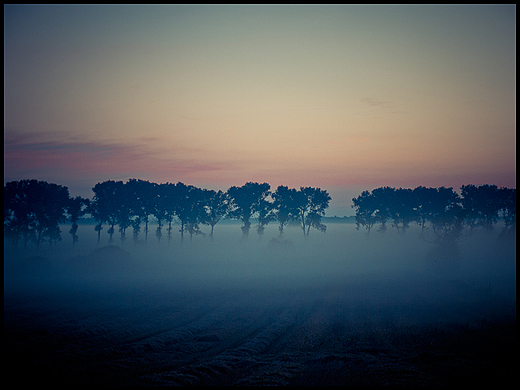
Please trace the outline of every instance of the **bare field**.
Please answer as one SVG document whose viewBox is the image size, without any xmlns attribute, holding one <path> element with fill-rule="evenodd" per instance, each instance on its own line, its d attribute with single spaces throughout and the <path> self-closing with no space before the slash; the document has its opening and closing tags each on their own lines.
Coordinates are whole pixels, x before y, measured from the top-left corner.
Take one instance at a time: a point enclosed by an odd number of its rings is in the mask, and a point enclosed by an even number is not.
<svg viewBox="0 0 520 390">
<path fill-rule="evenodd" d="M 128 241 L 119 249 L 101 244 L 97 253 L 95 240 L 72 249 L 64 241 L 55 248 L 40 248 L 39 259 L 30 251 L 4 249 L 4 342 L 8 364 L 5 378 L 18 384 L 89 385 L 445 385 L 508 384 L 516 374 L 516 292 L 515 259 L 516 245 L 497 251 L 496 236 L 485 246 L 481 236 L 461 241 L 457 267 L 433 272 L 427 243 L 416 241 L 412 230 L 405 240 L 391 232 L 368 237 L 345 225 L 330 226 L 327 234 L 300 239 L 297 231 L 287 231 L 285 241 L 271 241 L 274 230 L 260 239 L 254 234 L 246 241 L 235 235 L 236 226 L 222 226 L 222 242 L 195 237 L 192 243 L 149 242 L 139 247 Z"/>
</svg>

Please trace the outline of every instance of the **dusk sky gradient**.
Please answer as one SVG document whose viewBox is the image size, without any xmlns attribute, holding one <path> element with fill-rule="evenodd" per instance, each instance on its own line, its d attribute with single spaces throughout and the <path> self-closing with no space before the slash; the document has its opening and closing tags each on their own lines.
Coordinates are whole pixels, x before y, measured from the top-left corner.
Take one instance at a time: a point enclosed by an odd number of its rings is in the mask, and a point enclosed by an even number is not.
<svg viewBox="0 0 520 390">
<path fill-rule="evenodd" d="M 136 178 L 160 183 L 180 181 L 203 188 L 224 189 L 250 181 L 267 182 L 274 188 L 279 185 L 319 187 L 328 190 L 333 199 L 328 215 L 352 215 L 351 198 L 376 187 L 450 186 L 458 190 L 462 184 L 492 184 L 516 188 L 516 5 L 418 6 L 182 6 L 38 6 L 4 6 L 4 181 L 35 179 L 66 185 L 73 196 L 93 197 L 92 187 L 100 181 Z"/>
</svg>

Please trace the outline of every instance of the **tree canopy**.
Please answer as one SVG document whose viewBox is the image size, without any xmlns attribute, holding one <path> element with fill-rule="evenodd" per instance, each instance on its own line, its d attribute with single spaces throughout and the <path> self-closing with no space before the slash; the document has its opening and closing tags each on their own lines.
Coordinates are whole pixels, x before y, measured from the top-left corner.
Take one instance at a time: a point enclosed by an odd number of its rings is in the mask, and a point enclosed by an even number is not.
<svg viewBox="0 0 520 390">
<path fill-rule="evenodd" d="M 381 225 L 380 229 L 384 231 L 387 220 L 392 220 L 392 226 L 404 233 L 411 222 L 417 222 L 424 232 L 428 222 L 431 230 L 439 241 L 452 240 L 458 238 L 464 227 L 471 227 L 481 226 L 491 230 L 501 215 L 505 224 L 505 230 L 513 229 L 516 225 L 516 189 L 503 188 L 487 185 L 478 186 L 470 185 L 461 186 L 460 195 L 450 187 L 429 188 L 420 186 L 414 189 L 383 187 L 377 188 L 371 191 L 364 191 L 357 197 L 352 199 L 356 214 L 356 222 L 358 230 L 362 225 L 369 232 L 377 222 Z"/>
<path fill-rule="evenodd" d="M 167 226 L 168 241 L 172 238 L 173 225 L 179 225 L 181 243 L 186 232 L 192 241 L 194 235 L 202 234 L 201 225 L 208 225 L 211 229 L 209 236 L 213 238 L 215 226 L 223 219 L 236 219 L 242 223 L 241 229 L 244 237 L 248 236 L 252 221 L 256 218 L 258 235 L 262 235 L 267 225 L 273 221 L 277 221 L 279 234 L 283 235 L 285 227 L 292 223 L 298 224 L 306 238 L 312 228 L 326 233 L 326 226 L 321 222 L 331 198 L 326 190 L 312 187 L 291 188 L 280 185 L 272 192 L 268 183 L 247 182 L 242 187 L 232 186 L 227 191 L 203 189 L 180 182 L 159 184 L 137 179 L 130 179 L 126 182 L 110 180 L 98 183 L 92 189 L 94 195 L 92 200 L 79 197 L 70 198 L 67 187 L 36 180 L 25 180 L 9 182 L 4 185 L 4 234 L 17 245 L 22 240 L 25 246 L 32 241 L 38 246 L 44 241 L 51 243 L 61 240 L 60 224 L 70 220 L 73 244 L 77 242 L 78 219 L 89 213 L 94 220 L 99 242 L 103 224 L 108 226 L 109 242 L 113 242 L 116 225 L 124 244 L 127 229 L 132 226 L 134 242 L 138 240 L 142 223 L 147 241 L 148 225 L 151 220 L 157 223 L 156 236 L 159 243 L 163 234 L 163 228 Z M 432 188 L 420 186 L 415 189 L 384 187 L 362 192 L 358 197 L 352 199 L 357 229 L 364 227 L 369 233 L 377 223 L 380 231 L 385 231 L 388 223 L 403 234 L 413 221 L 424 231 L 432 232 L 439 241 L 456 239 L 465 227 L 472 229 L 480 226 L 488 230 L 492 229 L 499 219 L 504 220 L 504 232 L 516 231 L 516 189 L 486 185 L 463 185 L 459 194 L 451 187 Z"/>
<path fill-rule="evenodd" d="M 61 240 L 61 234 L 58 224 L 66 221 L 66 213 L 69 206 L 69 195 L 68 188 L 63 186 L 33 179 L 7 183 L 4 187 L 4 232 L 11 236 L 16 245 L 21 238 L 26 246 L 31 239 L 39 246 L 41 242 L 47 239 L 51 243 Z"/>
</svg>

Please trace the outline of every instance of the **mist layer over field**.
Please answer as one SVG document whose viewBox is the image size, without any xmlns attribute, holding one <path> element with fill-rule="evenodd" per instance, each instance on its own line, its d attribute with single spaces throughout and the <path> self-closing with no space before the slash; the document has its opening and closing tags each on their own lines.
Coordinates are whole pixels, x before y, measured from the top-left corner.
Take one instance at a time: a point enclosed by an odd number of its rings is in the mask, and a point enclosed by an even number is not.
<svg viewBox="0 0 520 390">
<path fill-rule="evenodd" d="M 108 246 L 108 235 L 103 231 L 99 245 L 92 225 L 81 225 L 78 231 L 80 241 L 73 246 L 66 234 L 58 245 L 13 249 L 7 241 L 4 250 L 4 336 L 11 339 L 13 349 L 28 348 L 34 352 L 18 358 L 29 370 L 41 363 L 56 374 L 49 379 L 71 383 L 79 379 L 107 383 L 142 384 L 297 384 L 301 383 L 358 384 L 401 383 L 367 367 L 367 353 L 389 370 L 411 370 L 409 361 L 422 353 L 444 356 L 463 353 L 466 359 L 454 368 L 453 378 L 444 365 L 431 372 L 427 361 L 416 362 L 413 375 L 405 383 L 452 384 L 456 369 L 460 378 L 475 377 L 474 353 L 463 348 L 448 353 L 434 343 L 438 327 L 461 326 L 457 338 L 485 328 L 485 324 L 516 324 L 516 240 L 500 237 L 500 223 L 491 233 L 480 228 L 463 236 L 455 246 L 444 247 L 431 243 L 419 227 L 413 226 L 403 235 L 390 228 L 385 233 L 357 231 L 354 224 L 329 224 L 326 235 L 313 230 L 306 239 L 298 227 L 288 227 L 281 239 L 276 226 L 268 226 L 261 237 L 252 229 L 248 238 L 244 238 L 238 224 L 222 224 L 216 226 L 213 240 L 203 236 L 185 237 L 183 243 L 176 234 L 169 242 L 165 234 L 158 243 L 151 227 L 147 242 L 133 242 L 131 236 L 123 244 L 116 233 L 112 245 Z M 496 362 L 492 374 L 508 378 L 509 364 Z M 76 371 L 81 365 L 98 373 L 81 376 Z M 505 345 L 516 345 L 516 333 L 514 339 L 505 341 Z M 487 350 L 488 359 L 497 359 L 496 350 L 491 356 Z M 467 374 L 461 373 L 468 365 L 473 367 Z M 404 337 L 399 343 L 391 335 Z"/>
<path fill-rule="evenodd" d="M 500 225 L 492 233 L 479 228 L 465 234 L 454 247 L 443 247 L 430 242 L 432 237 L 415 226 L 402 235 L 390 228 L 384 233 L 373 231 L 368 235 L 362 230 L 356 230 L 354 224 L 329 224 L 327 234 L 313 232 L 305 239 L 298 227 L 286 228 L 284 236 L 280 237 L 276 226 L 269 226 L 261 237 L 253 229 L 248 237 L 243 237 L 238 224 L 225 224 L 216 227 L 214 239 L 200 236 L 186 237 L 182 243 L 178 235 L 169 240 L 164 236 L 159 243 L 153 232 L 155 227 L 151 226 L 147 241 L 140 239 L 137 243 L 128 237 L 123 244 L 116 233 L 112 243 L 108 243 L 108 234 L 102 233 L 101 242 L 97 245 L 97 234 L 90 225 L 82 225 L 78 232 L 80 240 L 75 246 L 64 233 L 63 241 L 51 247 L 43 244 L 37 249 L 30 243 L 26 249 L 21 244 L 16 251 L 6 241 L 4 267 L 6 288 L 12 287 L 23 291 L 37 285 L 59 288 L 61 282 L 65 285 L 86 282 L 95 287 L 96 282 L 132 286 L 137 284 L 164 285 L 174 288 L 191 288 L 196 289 L 217 288 L 252 287 L 269 289 L 273 287 L 293 288 L 330 286 L 337 284 L 373 282 L 402 282 L 406 284 L 429 280 L 455 280 L 493 289 L 511 297 L 516 287 L 516 241 L 500 238 Z"/>
</svg>

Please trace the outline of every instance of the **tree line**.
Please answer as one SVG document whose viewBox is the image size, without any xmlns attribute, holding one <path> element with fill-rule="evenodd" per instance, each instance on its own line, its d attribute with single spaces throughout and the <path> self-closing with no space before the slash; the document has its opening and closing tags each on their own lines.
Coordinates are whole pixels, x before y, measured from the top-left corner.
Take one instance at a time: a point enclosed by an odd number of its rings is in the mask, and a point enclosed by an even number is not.
<svg viewBox="0 0 520 390">
<path fill-rule="evenodd" d="M 213 240 L 214 226 L 223 219 L 235 219 L 241 221 L 242 234 L 247 237 L 251 228 L 252 220 L 257 219 L 256 231 L 260 236 L 269 222 L 277 221 L 280 235 L 284 233 L 284 227 L 293 222 L 298 223 L 307 238 L 312 227 L 325 233 L 327 227 L 321 222 L 331 198 L 327 191 L 311 187 L 290 188 L 280 185 L 273 191 L 268 183 L 249 182 L 240 187 L 230 187 L 226 192 L 204 189 L 180 182 L 159 184 L 139 179 L 131 179 L 126 182 L 109 180 L 96 184 L 93 188 L 94 195 L 92 199 L 69 196 L 68 187 L 35 180 L 12 181 L 4 185 L 4 234 L 12 239 L 16 246 L 22 240 L 25 246 L 32 241 L 38 246 L 45 240 L 51 245 L 61 239 L 60 223 L 71 222 L 70 232 L 74 245 L 77 241 L 78 220 L 88 214 L 94 219 L 99 243 L 102 230 L 106 227 L 111 243 L 117 226 L 122 242 L 126 240 L 127 229 L 132 229 L 133 239 L 136 243 L 142 233 L 147 241 L 150 221 L 158 223 L 155 234 L 160 242 L 164 232 L 171 241 L 175 225 L 179 226 L 181 242 L 188 233 L 191 242 L 193 235 L 204 234 L 199 227 L 204 224 L 211 228 L 209 235 Z"/>
<path fill-rule="evenodd" d="M 457 239 L 465 227 L 471 229 L 480 226 L 491 230 L 501 217 L 505 224 L 504 233 L 513 232 L 516 227 L 516 189 L 503 187 L 499 188 L 495 185 L 462 185 L 460 195 L 450 187 L 431 188 L 420 186 L 414 189 L 385 187 L 376 188 L 370 192 L 365 190 L 357 197 L 352 199 L 357 228 L 364 227 L 369 233 L 375 224 L 379 224 L 379 231 L 385 231 L 388 223 L 401 232 L 405 232 L 410 223 L 414 222 L 421 226 L 422 231 L 429 227 L 437 241 L 443 241 Z"/>
<path fill-rule="evenodd" d="M 192 241 L 193 235 L 205 234 L 201 231 L 201 225 L 210 226 L 209 236 L 213 239 L 214 228 L 222 219 L 234 219 L 240 221 L 243 236 L 247 237 L 252 226 L 252 221 L 256 219 L 256 231 L 261 236 L 269 222 L 277 222 L 280 236 L 289 223 L 297 223 L 306 238 L 312 228 L 325 233 L 327 227 L 321 222 L 331 198 L 326 190 L 310 187 L 291 188 L 279 186 L 273 191 L 268 183 L 249 182 L 240 187 L 234 186 L 224 192 L 200 188 L 180 182 L 159 184 L 139 179 L 131 179 L 126 182 L 109 180 L 96 184 L 93 188 L 94 198 L 70 197 L 67 187 L 43 181 L 31 180 L 12 181 L 4 185 L 4 235 L 12 240 L 15 244 L 33 242 L 38 246 L 45 240 L 51 245 L 61 240 L 60 224 L 70 222 L 73 245 L 77 242 L 78 220 L 88 214 L 94 219 L 99 242 L 105 226 L 111 243 L 117 227 L 121 240 L 125 242 L 128 229 L 132 229 L 133 240 L 137 242 L 143 234 L 148 241 L 149 223 L 156 222 L 155 236 L 159 242 L 165 234 L 170 241 L 177 225 L 182 242 L 186 233 Z M 363 227 L 369 232 L 378 223 L 380 231 L 385 231 L 388 224 L 404 233 L 412 223 L 417 223 L 423 231 L 428 228 L 439 241 L 458 238 L 465 227 L 473 228 L 481 226 L 491 230 L 501 217 L 507 233 L 516 229 L 516 189 L 486 185 L 463 185 L 459 196 L 451 187 L 428 188 L 420 186 L 414 189 L 382 187 L 370 191 L 364 191 L 357 197 L 352 199 L 357 229 Z"/>
</svg>

